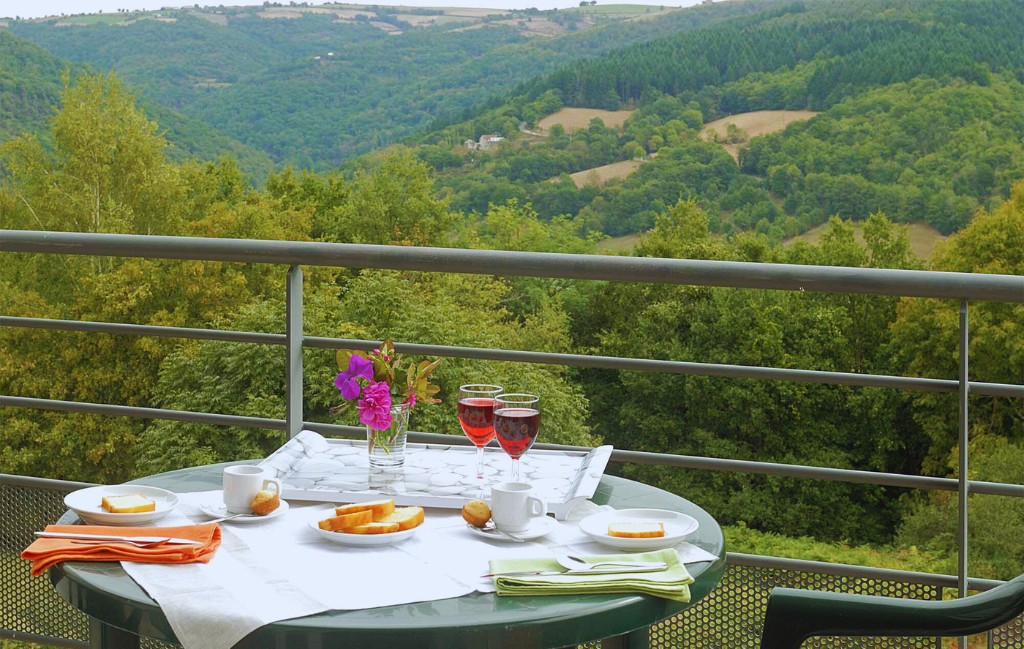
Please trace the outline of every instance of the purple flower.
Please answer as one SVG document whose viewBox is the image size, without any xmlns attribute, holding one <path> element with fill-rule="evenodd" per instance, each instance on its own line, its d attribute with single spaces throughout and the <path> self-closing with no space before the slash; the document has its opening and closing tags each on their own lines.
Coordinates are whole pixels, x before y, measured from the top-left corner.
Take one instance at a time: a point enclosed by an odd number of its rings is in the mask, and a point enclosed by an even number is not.
<svg viewBox="0 0 1024 649">
<path fill-rule="evenodd" d="M 349 367 L 347 371 L 338 374 L 335 381 L 335 385 L 341 392 L 343 398 L 348 399 L 354 399 L 358 397 L 360 393 L 360 387 L 356 379 L 362 377 L 372 381 L 373 375 L 372 363 L 369 361 L 357 355 L 351 355 L 349 362 Z"/>
<path fill-rule="evenodd" d="M 361 422 L 374 430 L 384 430 L 390 427 L 392 422 L 390 389 L 386 382 L 375 382 L 371 380 L 363 392 L 363 398 L 359 399 L 357 406 Z"/>
</svg>

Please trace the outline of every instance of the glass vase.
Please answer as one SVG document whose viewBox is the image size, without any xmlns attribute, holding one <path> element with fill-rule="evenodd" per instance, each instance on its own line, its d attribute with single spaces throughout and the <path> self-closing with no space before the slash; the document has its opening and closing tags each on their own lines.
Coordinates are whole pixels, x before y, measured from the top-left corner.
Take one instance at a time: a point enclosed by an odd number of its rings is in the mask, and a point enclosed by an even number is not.
<svg viewBox="0 0 1024 649">
<path fill-rule="evenodd" d="M 375 430 L 367 426 L 367 435 L 369 463 L 371 469 L 391 470 L 400 468 L 404 465 L 407 436 L 407 428 L 411 405 L 400 403 L 392 406 L 390 413 L 392 417 L 392 422 L 389 428 L 382 430 Z"/>
</svg>

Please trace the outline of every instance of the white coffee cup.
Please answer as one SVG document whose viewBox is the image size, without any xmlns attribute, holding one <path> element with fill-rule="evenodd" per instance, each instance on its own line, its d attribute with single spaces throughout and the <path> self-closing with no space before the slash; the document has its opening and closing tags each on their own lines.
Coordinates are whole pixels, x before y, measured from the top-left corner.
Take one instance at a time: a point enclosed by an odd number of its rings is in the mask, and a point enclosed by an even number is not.
<svg viewBox="0 0 1024 649">
<path fill-rule="evenodd" d="M 529 528 L 533 518 L 545 516 L 548 511 L 546 503 L 542 500 L 532 495 L 534 491 L 531 485 L 523 483 L 509 483 L 491 486 L 491 501 L 492 519 L 499 530 L 509 532 L 522 532 Z"/>
<path fill-rule="evenodd" d="M 266 477 L 264 469 L 256 466 L 246 465 L 227 466 L 223 471 L 223 498 L 227 511 L 232 514 L 251 513 L 251 504 L 256 494 L 272 484 L 280 497 L 283 489 L 282 482 L 275 478 Z"/>
</svg>

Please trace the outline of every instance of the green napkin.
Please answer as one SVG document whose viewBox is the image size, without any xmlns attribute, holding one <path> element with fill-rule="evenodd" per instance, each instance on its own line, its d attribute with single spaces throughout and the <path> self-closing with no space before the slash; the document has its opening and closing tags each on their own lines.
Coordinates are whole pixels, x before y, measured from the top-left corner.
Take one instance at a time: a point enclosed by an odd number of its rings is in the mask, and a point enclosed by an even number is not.
<svg viewBox="0 0 1024 649">
<path fill-rule="evenodd" d="M 583 557 L 589 563 L 604 561 L 635 561 L 639 562 L 662 561 L 667 564 L 667 570 L 655 572 L 587 575 L 566 575 L 503 577 L 495 577 L 498 596 L 519 596 L 630 593 L 643 593 L 686 603 L 690 600 L 689 586 L 695 579 L 689 574 L 675 549 L 667 549 L 654 552 Z M 565 570 L 552 558 L 494 560 L 489 563 L 491 573 L 530 571 Z"/>
</svg>

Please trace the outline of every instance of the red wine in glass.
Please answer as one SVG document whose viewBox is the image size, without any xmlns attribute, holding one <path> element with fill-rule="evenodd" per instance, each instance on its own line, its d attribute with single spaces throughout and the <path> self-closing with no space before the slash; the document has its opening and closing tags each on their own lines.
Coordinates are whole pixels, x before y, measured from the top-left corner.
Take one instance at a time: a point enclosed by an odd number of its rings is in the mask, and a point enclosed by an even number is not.
<svg viewBox="0 0 1024 649">
<path fill-rule="evenodd" d="M 457 410 L 460 424 L 464 432 L 477 448 L 477 479 L 482 481 L 484 477 L 483 460 L 484 448 L 495 436 L 493 425 L 494 415 L 494 397 L 501 393 L 502 389 L 500 386 L 481 384 L 461 385 Z"/>
<path fill-rule="evenodd" d="M 541 416 L 538 408 L 539 398 L 533 395 L 523 394 L 507 394 L 497 396 L 494 401 L 494 430 L 499 444 L 512 460 L 511 482 L 519 482 L 519 458 L 533 446 L 539 432 Z"/>
</svg>

